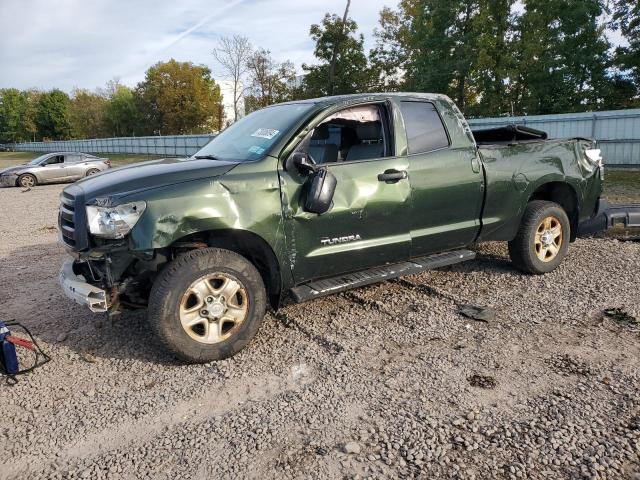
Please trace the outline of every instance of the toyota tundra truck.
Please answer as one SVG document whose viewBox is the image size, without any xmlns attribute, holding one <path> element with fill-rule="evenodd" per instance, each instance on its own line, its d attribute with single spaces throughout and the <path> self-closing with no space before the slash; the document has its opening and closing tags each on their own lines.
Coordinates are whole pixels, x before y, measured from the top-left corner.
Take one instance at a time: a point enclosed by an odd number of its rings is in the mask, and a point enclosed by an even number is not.
<svg viewBox="0 0 640 480">
<path fill-rule="evenodd" d="M 274 105 L 252 113 L 223 131 L 192 157 L 155 160 L 106 171 L 74 183 L 61 192 L 59 218 L 60 241 L 72 256 L 62 267 L 58 278 L 66 295 L 94 312 L 117 314 L 122 310 L 147 308 L 149 327 L 161 345 L 186 362 L 207 362 L 232 356 L 248 344 L 260 327 L 267 308 L 278 309 L 286 299 L 300 302 L 401 276 L 474 259 L 473 245 L 489 241 L 505 241 L 514 267 L 528 274 L 543 274 L 554 270 L 566 256 L 570 244 L 580 234 L 589 234 L 620 222 L 628 226 L 640 225 L 640 209 L 636 206 L 611 206 L 602 200 L 603 161 L 594 141 L 582 138 L 547 140 L 545 132 L 514 126 L 473 132 L 451 99 L 437 94 L 397 93 L 338 96 Z"/>
</svg>

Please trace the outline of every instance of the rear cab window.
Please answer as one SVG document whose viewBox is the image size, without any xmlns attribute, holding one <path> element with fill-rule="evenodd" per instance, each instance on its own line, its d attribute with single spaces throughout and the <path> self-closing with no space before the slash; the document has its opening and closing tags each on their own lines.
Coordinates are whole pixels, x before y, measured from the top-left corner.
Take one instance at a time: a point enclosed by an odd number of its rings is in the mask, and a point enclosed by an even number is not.
<svg viewBox="0 0 640 480">
<path fill-rule="evenodd" d="M 450 144 L 448 135 L 441 118 L 434 104 L 430 102 L 416 101 L 401 101 L 401 111 L 403 116 L 407 138 L 408 154 L 417 154 L 424 153 L 448 147 Z"/>
</svg>

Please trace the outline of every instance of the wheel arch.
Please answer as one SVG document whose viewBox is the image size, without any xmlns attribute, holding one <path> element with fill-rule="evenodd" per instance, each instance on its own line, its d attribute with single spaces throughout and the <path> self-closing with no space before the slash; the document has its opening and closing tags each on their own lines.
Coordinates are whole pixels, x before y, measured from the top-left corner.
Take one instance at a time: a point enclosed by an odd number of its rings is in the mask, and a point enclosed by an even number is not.
<svg viewBox="0 0 640 480">
<path fill-rule="evenodd" d="M 277 310 L 280 304 L 282 295 L 282 275 L 279 261 L 275 253 L 267 241 L 255 233 L 246 230 L 232 229 L 217 229 L 190 234 L 175 241 L 169 247 L 175 249 L 186 249 L 213 247 L 229 250 L 243 256 L 257 268 L 261 275 L 267 291 L 269 302 L 273 309 Z"/>
<path fill-rule="evenodd" d="M 550 181 L 542 184 L 536 187 L 527 200 L 527 204 L 534 200 L 544 200 L 554 202 L 560 205 L 565 211 L 569 218 L 571 230 L 570 241 L 574 241 L 577 237 L 579 219 L 580 205 L 577 193 L 573 186 L 566 182 L 560 181 Z"/>
<path fill-rule="evenodd" d="M 26 170 L 28 171 L 22 171 L 18 173 L 17 172 L 16 182 L 16 186 L 20 186 L 19 180 L 22 176 L 27 175 L 29 175 L 35 178 L 37 184 L 43 183 L 42 182 L 42 181 L 35 172 Z"/>
</svg>

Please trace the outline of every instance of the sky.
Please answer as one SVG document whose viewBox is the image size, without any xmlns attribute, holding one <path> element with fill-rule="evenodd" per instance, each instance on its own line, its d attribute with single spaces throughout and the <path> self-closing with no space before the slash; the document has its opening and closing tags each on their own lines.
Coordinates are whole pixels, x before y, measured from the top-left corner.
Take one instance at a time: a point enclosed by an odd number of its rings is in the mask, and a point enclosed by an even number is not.
<svg viewBox="0 0 640 480">
<path fill-rule="evenodd" d="M 49 89 L 58 87 L 68 92 L 75 87 L 93 89 L 104 86 L 110 79 L 117 78 L 131 87 L 144 78 L 144 73 L 152 64 L 172 58 L 207 65 L 212 69 L 215 78 L 222 78 L 211 53 L 220 37 L 238 34 L 248 37 L 254 46 L 270 50 L 277 61 L 292 60 L 301 74 L 301 63 L 313 63 L 313 43 L 309 36 L 309 28 L 312 23 L 319 23 L 326 12 L 343 14 L 345 0 L 41 0 L 0 0 L 0 88 L 8 87 Z M 398 0 L 352 0 L 350 14 L 365 36 L 367 49 L 373 45 L 373 31 L 377 24 L 380 10 L 385 6 L 396 7 Z"/>
</svg>

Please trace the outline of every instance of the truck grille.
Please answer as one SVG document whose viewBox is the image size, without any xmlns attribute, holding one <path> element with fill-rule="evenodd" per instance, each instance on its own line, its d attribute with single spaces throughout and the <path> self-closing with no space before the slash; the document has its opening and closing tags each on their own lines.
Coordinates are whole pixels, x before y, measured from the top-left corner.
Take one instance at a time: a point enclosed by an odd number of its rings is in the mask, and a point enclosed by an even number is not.
<svg viewBox="0 0 640 480">
<path fill-rule="evenodd" d="M 84 206 L 84 197 L 81 190 L 77 187 L 67 187 L 62 193 L 60 197 L 60 206 L 58 224 L 62 242 L 68 247 L 76 251 L 80 251 L 86 249 L 88 245 L 88 236 L 86 222 L 86 214 Z"/>
</svg>

